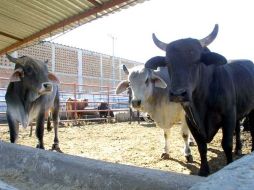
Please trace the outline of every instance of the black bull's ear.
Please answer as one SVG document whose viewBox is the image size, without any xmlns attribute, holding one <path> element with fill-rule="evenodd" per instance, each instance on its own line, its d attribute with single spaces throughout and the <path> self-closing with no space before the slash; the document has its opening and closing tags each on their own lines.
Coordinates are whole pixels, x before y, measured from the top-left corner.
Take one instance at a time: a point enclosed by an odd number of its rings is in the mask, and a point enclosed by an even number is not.
<svg viewBox="0 0 254 190">
<path fill-rule="evenodd" d="M 153 57 L 148 60 L 145 64 L 145 68 L 149 68 L 150 69 L 155 70 L 159 67 L 164 67 L 166 66 L 166 62 L 165 57 L 161 56 L 155 56 L 157 57 Z"/>
<path fill-rule="evenodd" d="M 227 63 L 227 59 L 224 56 L 214 52 L 210 52 L 208 48 L 204 48 L 204 50 L 202 54 L 201 55 L 200 61 L 204 63 L 206 65 L 222 65 Z M 161 56 L 155 56 L 157 57 L 153 57 L 150 59 L 145 63 L 145 67 L 150 69 L 155 70 L 159 67 L 164 67 L 166 66 L 166 62 L 165 57 Z"/>
<path fill-rule="evenodd" d="M 217 53 L 213 52 L 203 52 L 201 56 L 201 62 L 202 62 L 206 65 L 222 65 L 227 63 L 227 59 L 223 56 Z"/>
</svg>

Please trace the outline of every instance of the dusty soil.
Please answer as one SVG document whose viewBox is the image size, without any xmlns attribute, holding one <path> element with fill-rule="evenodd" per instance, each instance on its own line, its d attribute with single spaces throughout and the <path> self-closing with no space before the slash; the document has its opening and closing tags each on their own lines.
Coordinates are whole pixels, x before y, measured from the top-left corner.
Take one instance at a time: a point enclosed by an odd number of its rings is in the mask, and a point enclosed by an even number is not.
<svg viewBox="0 0 254 190">
<path fill-rule="evenodd" d="M 173 127 L 171 135 L 170 160 L 163 160 L 160 158 L 164 145 L 163 131 L 155 126 L 154 124 L 142 122 L 140 126 L 135 122 L 130 125 L 127 123 L 101 124 L 89 124 L 81 126 L 67 126 L 59 128 L 60 149 L 66 154 L 76 155 L 96 159 L 117 163 L 157 169 L 187 174 L 197 174 L 200 163 L 199 153 L 196 145 L 191 147 L 194 160 L 194 163 L 186 163 L 185 158 L 183 155 L 183 141 L 180 135 L 180 127 L 178 126 Z M 212 173 L 217 171 L 225 166 L 225 157 L 220 144 L 221 142 L 221 130 L 209 145 L 208 154 L 209 165 Z M 29 129 L 25 129 L 21 128 L 20 131 L 18 144 L 35 147 L 37 142 L 34 132 L 32 137 L 29 137 Z M 246 154 L 250 153 L 251 145 L 251 140 L 249 132 L 242 132 L 243 148 L 243 154 Z M 53 131 L 49 132 L 45 131 L 45 149 L 50 149 L 53 142 Z M 0 126 L 0 139 L 9 143 L 9 134 L 7 126 Z M 240 158 L 235 156 L 234 155 L 234 159 Z"/>
</svg>

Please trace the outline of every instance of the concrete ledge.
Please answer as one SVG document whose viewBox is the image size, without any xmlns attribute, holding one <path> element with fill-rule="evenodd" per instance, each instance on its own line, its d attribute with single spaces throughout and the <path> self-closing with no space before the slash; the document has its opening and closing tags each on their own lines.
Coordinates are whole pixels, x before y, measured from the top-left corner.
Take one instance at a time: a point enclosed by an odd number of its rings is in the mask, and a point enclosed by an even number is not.
<svg viewBox="0 0 254 190">
<path fill-rule="evenodd" d="M 3 142 L 0 141 L 0 179 L 17 188 L 24 189 L 81 189 L 96 190 L 100 189 L 107 190 L 124 190 L 141 189 L 152 190 L 156 189 L 165 190 L 182 190 L 189 189 L 192 185 L 205 179 L 197 176 L 193 176 L 161 171 L 111 163 L 90 159 L 47 151 L 32 148 Z"/>
<path fill-rule="evenodd" d="M 7 184 L 0 180 L 0 189 L 3 190 L 17 190 L 17 189 Z"/>
<path fill-rule="evenodd" d="M 226 190 L 239 190 L 237 189 L 246 190 L 253 190 L 254 188 L 254 153 L 245 156 L 240 159 L 239 159 L 228 165 L 214 174 L 205 179 L 204 181 L 196 184 L 189 189 L 191 190 L 212 190 L 216 189 L 217 190 L 221 189 Z"/>
</svg>

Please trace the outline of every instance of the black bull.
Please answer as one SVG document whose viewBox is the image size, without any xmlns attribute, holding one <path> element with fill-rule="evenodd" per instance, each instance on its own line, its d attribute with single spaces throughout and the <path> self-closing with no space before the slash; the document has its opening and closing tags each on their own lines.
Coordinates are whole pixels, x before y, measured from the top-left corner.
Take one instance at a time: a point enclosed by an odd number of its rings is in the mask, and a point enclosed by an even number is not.
<svg viewBox="0 0 254 190">
<path fill-rule="evenodd" d="M 222 138 L 222 147 L 225 153 L 228 163 L 232 162 L 232 153 L 233 133 L 235 129 L 237 133 L 237 138 L 236 151 L 241 149 L 239 129 L 239 120 L 249 114 L 251 128 L 252 144 L 252 152 L 254 149 L 254 114 L 253 110 L 254 106 L 254 66 L 252 62 L 248 60 L 235 60 L 228 64 L 216 65 L 218 64 L 206 64 L 206 60 L 213 60 L 213 53 L 204 52 L 204 48 L 214 40 L 218 31 L 218 25 L 216 25 L 212 33 L 202 40 L 192 39 L 193 38 L 181 39 L 167 44 L 160 41 L 153 35 L 154 43 L 161 49 L 166 51 L 165 64 L 168 68 L 168 70 L 171 80 L 170 100 L 181 103 L 185 110 L 187 115 L 186 119 L 190 129 L 197 143 L 201 159 L 201 164 L 199 174 L 205 176 L 209 174 L 209 166 L 207 160 L 207 143 L 211 142 L 218 130 L 222 128 L 223 137 Z"/>
<path fill-rule="evenodd" d="M 7 118 L 9 127 L 10 135 L 10 140 L 12 143 L 16 143 L 18 137 L 19 127 L 19 122 L 23 127 L 27 127 L 35 118 L 36 122 L 36 135 L 38 139 L 38 143 L 37 148 L 44 149 L 43 137 L 44 131 L 44 126 L 45 114 L 51 109 L 55 135 L 54 142 L 52 148 L 60 152 L 58 136 L 58 124 L 59 102 L 59 95 L 58 88 L 57 84 L 59 81 L 56 76 L 48 72 L 47 64 L 41 61 L 33 59 L 29 57 L 25 56 L 18 58 L 14 58 L 8 55 L 6 56 L 11 62 L 15 63 L 15 69 L 13 73 L 10 78 L 10 83 L 9 83 L 5 97 L 7 105 Z"/>
</svg>

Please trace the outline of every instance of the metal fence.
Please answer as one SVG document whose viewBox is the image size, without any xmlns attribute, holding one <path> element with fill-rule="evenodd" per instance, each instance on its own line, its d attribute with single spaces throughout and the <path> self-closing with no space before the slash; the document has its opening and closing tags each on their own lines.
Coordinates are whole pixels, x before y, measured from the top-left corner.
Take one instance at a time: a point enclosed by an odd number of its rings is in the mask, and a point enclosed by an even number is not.
<svg viewBox="0 0 254 190">
<path fill-rule="evenodd" d="M 69 121 L 65 115 L 69 112 L 74 112 L 75 118 L 71 121 L 86 120 L 95 120 L 106 119 L 104 118 L 88 118 L 90 117 L 78 118 L 76 117 L 77 113 L 85 113 L 82 115 L 86 115 L 86 113 L 97 112 L 101 111 L 97 109 L 99 104 L 103 102 L 107 103 L 111 109 L 103 110 L 104 111 L 113 111 L 114 113 L 121 112 L 125 112 L 129 111 L 128 100 L 128 95 L 115 95 L 115 89 L 111 88 L 107 86 L 87 85 L 80 85 L 76 83 L 60 83 L 59 87 L 60 97 L 60 119 L 62 122 Z M 1 123 L 6 123 L 6 112 L 7 106 L 5 100 L 5 96 L 7 88 L 9 82 L 9 78 L 0 77 L 0 119 Z M 77 106 L 78 102 L 75 100 L 83 100 L 88 99 L 88 106 L 84 109 L 78 111 Z M 73 99 L 74 109 L 70 110 L 66 110 L 66 103 L 69 98 Z"/>
</svg>

